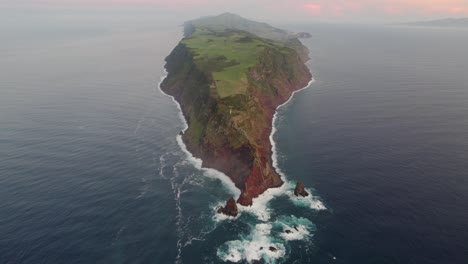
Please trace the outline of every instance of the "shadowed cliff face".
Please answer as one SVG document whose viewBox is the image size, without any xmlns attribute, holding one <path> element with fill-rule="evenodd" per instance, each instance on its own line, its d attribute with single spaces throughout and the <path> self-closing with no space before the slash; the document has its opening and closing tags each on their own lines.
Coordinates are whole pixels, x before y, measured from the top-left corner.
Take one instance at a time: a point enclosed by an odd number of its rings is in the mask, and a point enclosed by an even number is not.
<svg viewBox="0 0 468 264">
<path fill-rule="evenodd" d="M 189 126 L 181 137 L 191 153 L 203 160 L 203 166 L 217 169 L 230 177 L 241 192 L 238 202 L 243 205 L 250 205 L 253 199 L 269 188 L 281 186 L 283 182 L 272 165 L 272 152 L 269 138 L 272 128 L 272 119 L 276 107 L 284 102 L 291 96 L 292 92 L 305 86 L 311 80 L 311 74 L 298 54 L 306 50 L 303 46 L 296 52 L 297 42 L 294 42 L 295 48 L 267 43 L 257 46 L 257 57 L 253 65 L 246 68 L 240 84 L 246 88 L 240 92 L 221 97 L 219 90 L 221 81 L 213 77 L 225 68 L 212 66 L 225 58 L 218 55 L 217 60 L 213 62 L 197 53 L 184 39 L 171 53 L 166 59 L 166 67 L 168 75 L 161 85 L 162 90 L 175 98 L 180 105 Z M 230 32 L 226 37 L 241 36 L 243 40 L 256 37 L 244 32 Z M 228 67 L 242 63 L 230 60 Z M 264 39 L 253 39 L 262 44 Z"/>
<path fill-rule="evenodd" d="M 243 205 L 251 203 L 252 199 L 262 193 L 267 189 L 273 187 L 278 187 L 283 183 L 280 177 L 273 167 L 272 162 L 272 147 L 269 139 L 272 129 L 272 122 L 274 113 L 277 107 L 287 101 L 293 92 L 306 86 L 312 77 L 309 70 L 304 64 L 301 58 L 295 51 L 289 54 L 280 53 L 271 49 L 267 49 L 262 54 L 257 65 L 249 70 L 249 77 L 251 85 L 249 88 L 250 95 L 258 102 L 258 108 L 262 112 L 261 116 L 251 120 L 252 124 L 247 130 L 253 135 L 251 137 L 257 142 L 254 162 L 251 173 L 243 187 L 241 195 L 238 201 Z"/>
</svg>

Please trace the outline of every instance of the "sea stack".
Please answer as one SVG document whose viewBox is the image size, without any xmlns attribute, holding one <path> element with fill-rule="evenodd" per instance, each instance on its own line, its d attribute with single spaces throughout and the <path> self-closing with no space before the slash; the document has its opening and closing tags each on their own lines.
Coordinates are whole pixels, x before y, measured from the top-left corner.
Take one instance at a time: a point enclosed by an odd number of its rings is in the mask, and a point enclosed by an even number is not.
<svg viewBox="0 0 468 264">
<path fill-rule="evenodd" d="M 309 194 L 304 188 L 304 184 L 301 182 L 297 182 L 294 193 L 296 196 L 300 196 L 305 197 L 309 195 Z"/>
<path fill-rule="evenodd" d="M 219 213 L 221 213 L 229 216 L 236 217 L 238 213 L 238 210 L 237 205 L 233 197 L 230 197 L 224 207 L 220 206 L 217 211 Z"/>
</svg>

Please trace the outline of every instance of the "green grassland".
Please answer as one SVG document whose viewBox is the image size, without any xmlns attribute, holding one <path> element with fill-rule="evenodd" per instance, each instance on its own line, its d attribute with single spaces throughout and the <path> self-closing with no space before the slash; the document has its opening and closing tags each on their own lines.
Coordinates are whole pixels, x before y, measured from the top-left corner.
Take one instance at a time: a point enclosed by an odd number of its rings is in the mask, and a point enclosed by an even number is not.
<svg viewBox="0 0 468 264">
<path fill-rule="evenodd" d="M 194 59 L 198 67 L 203 71 L 211 73 L 215 84 L 215 88 L 220 98 L 224 98 L 233 95 L 246 93 L 248 84 L 247 77 L 248 68 L 256 65 L 261 51 L 267 47 L 275 47 L 276 45 L 254 36 L 246 32 L 238 31 L 214 31 L 202 28 L 198 28 L 189 36 L 181 41 L 185 45 L 195 54 Z"/>
</svg>

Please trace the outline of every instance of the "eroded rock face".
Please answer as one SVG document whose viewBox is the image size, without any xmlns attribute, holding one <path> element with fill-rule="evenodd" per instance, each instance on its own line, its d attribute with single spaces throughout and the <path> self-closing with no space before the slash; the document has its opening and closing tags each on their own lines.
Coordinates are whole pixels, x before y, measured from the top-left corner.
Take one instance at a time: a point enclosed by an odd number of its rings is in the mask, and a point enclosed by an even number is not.
<svg viewBox="0 0 468 264">
<path fill-rule="evenodd" d="M 294 193 L 297 196 L 307 197 L 309 194 L 304 188 L 304 186 L 302 182 L 297 182 Z"/>
<path fill-rule="evenodd" d="M 219 213 L 221 213 L 229 216 L 236 217 L 238 214 L 238 210 L 237 205 L 233 197 L 229 198 L 225 206 L 224 207 L 220 206 L 217 211 Z"/>
</svg>

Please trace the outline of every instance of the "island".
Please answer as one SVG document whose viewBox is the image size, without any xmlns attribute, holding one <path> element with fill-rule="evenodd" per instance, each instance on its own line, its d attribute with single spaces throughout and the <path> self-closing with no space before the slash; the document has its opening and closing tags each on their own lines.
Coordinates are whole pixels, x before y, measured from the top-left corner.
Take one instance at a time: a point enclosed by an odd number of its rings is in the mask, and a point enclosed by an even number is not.
<svg viewBox="0 0 468 264">
<path fill-rule="evenodd" d="M 207 17 L 185 22 L 184 27 L 184 37 L 167 57 L 165 67 L 168 74 L 161 84 L 162 91 L 171 96 L 178 102 L 188 125 L 187 129 L 180 134 L 188 150 L 196 157 L 202 159 L 204 167 L 213 168 L 226 174 L 242 192 L 236 199 L 238 203 L 244 206 L 252 205 L 252 200 L 268 189 L 281 186 L 284 182 L 272 164 L 272 146 L 269 138 L 272 131 L 272 121 L 277 107 L 287 101 L 295 91 L 305 87 L 312 78 L 311 73 L 305 63 L 308 59 L 309 50 L 298 40 L 296 35 L 263 23 L 252 21 L 230 13 L 226 13 L 216 16 Z M 219 209 L 220 212 L 228 211 L 236 215 L 236 210 Z M 234 207 L 230 198 L 225 208 Z"/>
<path fill-rule="evenodd" d="M 414 22 L 399 24 L 400 25 L 406 26 L 427 27 L 451 28 L 468 28 L 468 18 L 448 18 L 444 19 L 435 20 L 427 21 L 422 21 Z"/>
</svg>

